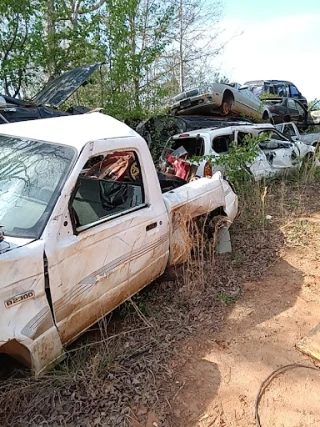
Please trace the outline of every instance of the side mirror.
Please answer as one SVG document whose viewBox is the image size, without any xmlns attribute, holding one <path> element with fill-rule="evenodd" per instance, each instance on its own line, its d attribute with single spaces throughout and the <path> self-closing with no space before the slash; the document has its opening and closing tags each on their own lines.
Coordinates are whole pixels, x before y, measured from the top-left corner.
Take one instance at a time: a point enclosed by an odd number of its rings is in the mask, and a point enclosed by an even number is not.
<svg viewBox="0 0 320 427">
<path fill-rule="evenodd" d="M 244 85 L 240 87 L 239 90 L 243 90 L 248 89 L 248 86 L 246 85 Z"/>
</svg>

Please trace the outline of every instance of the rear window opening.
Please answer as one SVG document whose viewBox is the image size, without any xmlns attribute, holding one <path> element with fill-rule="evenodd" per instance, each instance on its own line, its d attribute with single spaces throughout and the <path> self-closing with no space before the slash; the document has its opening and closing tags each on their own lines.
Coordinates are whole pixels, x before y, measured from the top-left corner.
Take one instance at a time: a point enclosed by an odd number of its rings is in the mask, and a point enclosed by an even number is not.
<svg viewBox="0 0 320 427">
<path fill-rule="evenodd" d="M 219 136 L 213 139 L 212 143 L 212 147 L 215 152 L 219 154 L 226 153 L 229 151 L 229 146 L 233 140 L 233 139 L 231 136 L 227 135 L 221 135 L 223 136 Z"/>
<path fill-rule="evenodd" d="M 183 147 L 188 154 L 187 153 L 187 158 L 190 158 L 194 156 L 203 156 L 204 154 L 204 142 L 203 138 L 197 137 L 195 138 L 186 138 L 172 139 L 170 142 L 170 152 L 174 151 L 181 147 Z"/>
</svg>

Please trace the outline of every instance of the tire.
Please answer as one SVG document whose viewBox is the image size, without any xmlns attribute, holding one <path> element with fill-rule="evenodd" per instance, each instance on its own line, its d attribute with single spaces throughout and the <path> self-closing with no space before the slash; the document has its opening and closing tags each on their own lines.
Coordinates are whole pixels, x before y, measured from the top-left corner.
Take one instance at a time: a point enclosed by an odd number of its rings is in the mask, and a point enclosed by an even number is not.
<svg viewBox="0 0 320 427">
<path fill-rule="evenodd" d="M 290 116 L 286 115 L 284 118 L 284 122 L 287 123 L 291 121 L 290 118 Z"/>
<path fill-rule="evenodd" d="M 220 109 L 222 116 L 226 116 L 230 114 L 231 113 L 234 100 L 233 96 L 231 94 L 227 93 L 228 94 L 224 94 Z"/>
<path fill-rule="evenodd" d="M 166 269 L 162 276 L 161 276 L 156 280 L 160 282 L 160 283 L 165 282 L 169 282 L 176 281 L 177 279 L 177 275 L 175 267 L 174 266 Z"/>
</svg>

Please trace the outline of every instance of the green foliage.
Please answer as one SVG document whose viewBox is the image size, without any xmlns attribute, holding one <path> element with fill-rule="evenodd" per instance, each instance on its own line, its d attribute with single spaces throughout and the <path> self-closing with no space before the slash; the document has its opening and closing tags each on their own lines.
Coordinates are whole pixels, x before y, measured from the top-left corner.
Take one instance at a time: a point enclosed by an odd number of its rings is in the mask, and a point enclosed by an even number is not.
<svg viewBox="0 0 320 427">
<path fill-rule="evenodd" d="M 106 86 L 108 89 L 106 93 L 105 107 L 107 112 L 119 118 L 144 117 L 145 111 L 158 104 L 158 100 L 162 98 L 160 88 L 150 80 L 148 74 L 150 68 L 165 49 L 167 41 L 166 37 L 173 11 L 171 7 L 163 6 L 162 2 L 156 1 L 146 5 L 139 0 L 106 0 L 107 10 L 103 22 L 103 28 L 107 39 L 108 53 Z"/>
<path fill-rule="evenodd" d="M 2 82 L 5 94 L 12 96 L 18 95 L 23 84 L 29 84 L 34 76 L 35 72 L 30 63 L 38 64 L 40 59 L 39 56 L 39 48 L 42 35 L 41 13 L 39 13 L 39 8 L 41 11 L 41 0 L 37 1 L 31 0 L 17 0 L 13 1 L 7 0 L 1 0 L 0 5 L 0 65 L 0 82 Z"/>
<path fill-rule="evenodd" d="M 260 97 L 261 100 L 270 99 L 279 98 L 279 95 L 270 93 L 268 92 L 263 92 Z"/>
<path fill-rule="evenodd" d="M 119 119 L 129 121 L 144 118 L 151 114 L 157 114 L 163 107 L 165 101 L 177 87 L 179 66 L 176 45 L 179 32 L 177 2 L 169 0 L 14 0 L 0 0 L 0 92 L 29 99 L 49 80 L 72 68 L 89 63 L 104 62 L 104 71 L 92 77 L 93 87 L 87 86 L 85 91 L 81 89 L 75 99 L 81 104 L 93 108 L 102 107 L 105 112 Z M 208 68 L 203 66 L 204 56 L 209 57 L 215 49 L 215 34 L 210 26 L 210 50 L 207 43 L 201 50 L 198 45 L 203 35 L 203 18 L 207 19 L 211 24 L 219 20 L 221 8 L 211 8 L 211 16 L 209 13 L 210 3 L 206 0 L 187 2 L 183 2 L 183 27 L 184 47 L 183 58 L 186 83 L 204 78 L 200 74 L 205 68 L 207 76 Z"/>
</svg>

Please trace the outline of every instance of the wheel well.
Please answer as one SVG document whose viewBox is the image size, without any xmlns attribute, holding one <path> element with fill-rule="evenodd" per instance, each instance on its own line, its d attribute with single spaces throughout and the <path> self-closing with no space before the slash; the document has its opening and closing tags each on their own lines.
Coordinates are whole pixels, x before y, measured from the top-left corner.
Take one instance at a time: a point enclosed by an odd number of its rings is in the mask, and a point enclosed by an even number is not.
<svg viewBox="0 0 320 427">
<path fill-rule="evenodd" d="M 224 92 L 223 97 L 223 101 L 232 101 L 233 103 L 234 99 L 234 96 L 230 90 L 226 89 Z"/>
<path fill-rule="evenodd" d="M 31 353 L 30 352 L 27 347 L 26 347 L 19 342 L 15 339 L 12 339 L 0 347 L 0 354 L 4 354 L 17 361 L 25 366 L 30 368 L 32 363 Z"/>
<path fill-rule="evenodd" d="M 269 115 L 268 111 L 265 111 L 263 114 L 263 120 L 268 120 L 269 119 Z"/>
</svg>

